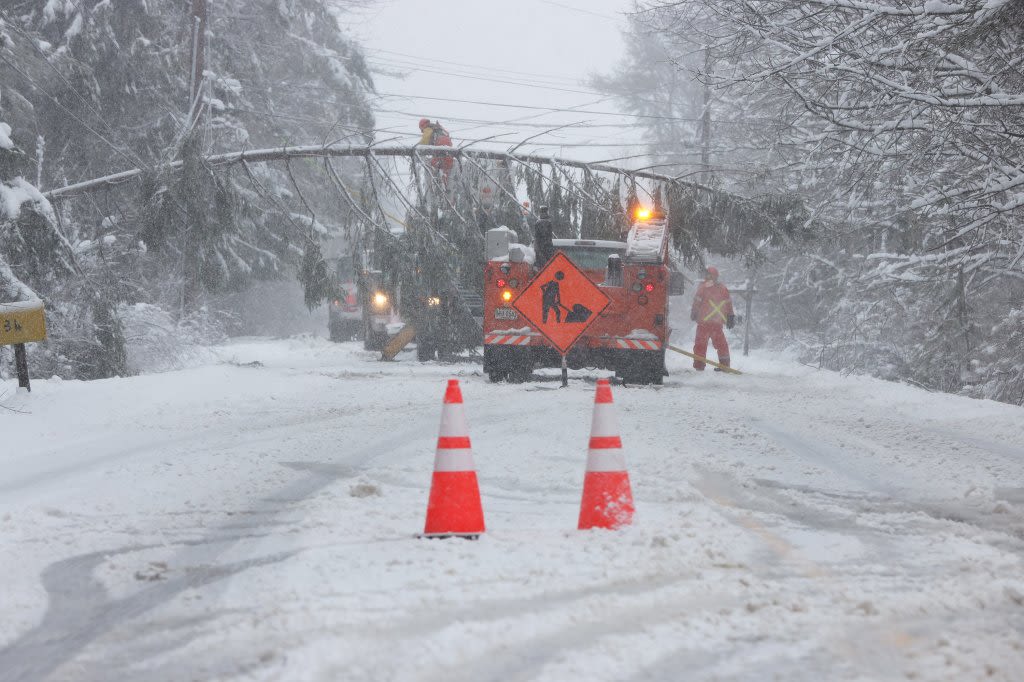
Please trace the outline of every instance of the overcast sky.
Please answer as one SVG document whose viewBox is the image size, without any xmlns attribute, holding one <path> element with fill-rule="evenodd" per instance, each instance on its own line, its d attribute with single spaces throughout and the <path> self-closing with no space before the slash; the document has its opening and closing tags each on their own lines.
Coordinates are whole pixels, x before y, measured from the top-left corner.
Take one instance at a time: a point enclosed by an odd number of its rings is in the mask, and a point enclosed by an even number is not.
<svg viewBox="0 0 1024 682">
<path fill-rule="evenodd" d="M 366 48 L 380 96 L 377 107 L 378 140 L 402 134 L 405 142 L 418 137 L 417 122 L 421 116 L 442 121 L 458 143 L 498 135 L 502 136 L 479 146 L 505 148 L 555 126 L 572 123 L 578 126 L 547 134 L 526 145 L 533 151 L 591 160 L 626 156 L 643 151 L 634 145 L 640 138 L 640 131 L 629 126 L 633 119 L 602 113 L 618 111 L 615 102 L 583 85 L 588 75 L 612 71 L 622 56 L 624 16 L 632 7 L 631 0 L 384 0 L 343 20 L 351 34 Z M 580 113 L 551 112 L 544 109 L 583 109 Z"/>
</svg>

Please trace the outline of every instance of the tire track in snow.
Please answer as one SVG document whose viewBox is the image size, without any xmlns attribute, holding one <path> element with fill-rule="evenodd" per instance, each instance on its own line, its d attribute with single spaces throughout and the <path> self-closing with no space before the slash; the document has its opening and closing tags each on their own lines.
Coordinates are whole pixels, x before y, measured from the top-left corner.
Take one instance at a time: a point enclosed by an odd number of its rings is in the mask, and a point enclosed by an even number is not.
<svg viewBox="0 0 1024 682">
<path fill-rule="evenodd" d="M 191 452 L 207 451 L 239 446 L 239 442 L 263 442 L 277 432 L 322 423 L 338 415 L 328 412 L 303 415 L 284 421 L 278 421 L 269 425 L 257 423 L 238 424 L 227 430 L 222 428 L 190 433 L 186 436 L 147 441 L 95 457 L 87 458 L 68 465 L 34 473 L 24 477 L 8 480 L 0 484 L 0 494 L 21 493 L 41 485 L 49 486 L 77 475 L 93 473 L 96 468 L 127 459 L 142 456 L 150 459 L 187 450 Z M 104 436 L 93 439 L 92 443 L 105 441 Z M 78 443 L 76 449 L 89 450 Z M 202 444 L 202 448 L 196 448 L 193 444 Z M 40 453 L 45 456 L 51 453 Z"/>
<path fill-rule="evenodd" d="M 214 527 L 200 540 L 177 543 L 183 547 L 170 562 L 176 565 L 206 566 L 184 576 L 153 585 L 121 599 L 109 599 L 103 587 L 92 575 L 97 565 L 109 557 L 150 548 L 155 546 L 131 546 L 77 556 L 54 563 L 43 571 L 42 581 L 49 600 L 48 608 L 40 624 L 22 635 L 0 651 L 0 666 L 5 682 L 37 682 L 45 679 L 77 656 L 88 646 L 119 626 L 168 602 L 187 590 L 222 580 L 247 569 L 281 561 L 295 555 L 294 551 L 220 566 L 216 565 L 216 559 L 248 535 L 224 540 L 220 527 Z M 344 466 L 330 470 L 313 467 L 301 479 L 258 500 L 248 512 L 260 512 L 273 502 L 271 516 L 280 513 L 282 500 L 292 504 L 306 500 L 347 473 L 354 472 L 371 460 L 412 440 L 422 430 L 414 427 L 360 449 L 345 458 Z"/>
<path fill-rule="evenodd" d="M 827 661 L 845 660 L 849 674 L 842 679 L 863 679 L 864 675 L 885 675 L 915 652 L 929 651 L 929 630 L 934 635 L 935 617 L 909 619 L 899 600 L 904 591 L 916 592 L 922 579 L 948 583 L 964 570 L 955 553 L 948 556 L 938 547 L 934 557 L 923 557 L 907 547 L 907 536 L 928 539 L 944 532 L 1018 556 L 1024 553 L 1024 535 L 993 514 L 952 514 L 943 505 L 909 501 L 883 492 L 863 491 L 844 493 L 753 478 L 754 489 L 722 473 L 710 470 L 694 486 L 725 510 L 727 519 L 761 537 L 779 564 L 784 560 L 809 580 L 809 588 L 827 580 L 856 594 L 861 583 L 874 601 L 893 598 L 896 612 L 868 625 L 841 615 L 842 629 L 819 642 L 830 651 Z M 797 530 L 806 529 L 819 538 L 830 531 L 854 539 L 875 551 L 876 557 L 856 557 L 847 567 L 839 556 L 831 567 L 806 557 L 786 539 L 787 530 L 774 531 L 763 519 L 765 515 L 789 520 Z M 987 623 L 998 613 L 990 629 L 957 633 L 975 639 L 995 636 L 1020 613 L 1010 603 L 1003 609 L 978 604 L 977 597 L 969 596 L 971 587 L 962 587 L 947 598 L 950 603 L 960 602 L 957 621 L 968 618 Z M 781 655 L 768 660 L 752 661 L 743 670 L 757 668 L 760 676 L 774 674 L 790 680 L 796 670 L 798 679 L 839 678 L 837 668 L 826 665 L 813 674 L 784 655 L 784 647 Z M 691 653 L 681 648 L 664 656 L 651 670 L 639 673 L 631 682 L 658 678 L 658 671 L 670 670 Z M 813 457 L 819 448 L 794 435 L 771 428 L 774 438 L 796 454 Z M 749 674 L 722 674 L 721 668 L 736 667 L 714 660 L 701 669 L 686 668 L 698 679 L 752 679 Z M 798 579 L 791 571 L 773 574 L 758 568 L 757 577 L 783 586 Z M 860 572 L 860 567 L 887 566 L 893 574 L 882 576 Z M 993 539 L 962 528 L 964 524 L 984 532 L 1003 533 L 1002 538 Z M 864 514 L 884 520 L 862 526 L 857 520 Z M 873 480 L 847 474 L 847 467 L 839 468 L 849 478 L 873 485 Z M 865 614 L 878 615 L 873 603 L 865 602 Z M 777 495 L 774 491 L 798 492 L 798 497 Z M 815 503 L 815 498 L 827 501 L 827 507 Z M 993 571 L 990 581 L 1004 577 Z M 787 592 L 799 591 L 792 586 L 781 588 Z M 883 491 L 889 486 L 872 486 Z"/>
<path fill-rule="evenodd" d="M 751 427 L 766 435 L 793 454 L 828 469 L 846 479 L 861 485 L 867 491 L 892 496 L 897 494 L 897 489 L 887 482 L 879 480 L 878 476 L 866 473 L 847 463 L 850 459 L 849 455 L 827 444 L 823 439 L 816 443 L 810 443 L 805 439 L 789 431 L 785 431 L 773 425 L 767 420 L 756 417 L 750 419 Z"/>
<path fill-rule="evenodd" d="M 42 580 L 49 599 L 48 609 L 41 623 L 0 651 L 0 670 L 17 671 L 17 682 L 41 680 L 72 660 L 88 646 L 108 632 L 172 600 L 186 590 L 204 587 L 246 570 L 289 559 L 302 549 L 273 555 L 265 561 L 258 559 L 222 566 L 215 563 L 218 557 L 243 540 L 263 537 L 256 533 L 242 535 L 225 533 L 238 524 L 234 518 L 205 532 L 203 539 L 167 542 L 184 549 L 167 562 L 173 565 L 200 565 L 186 576 L 151 586 L 129 597 L 111 601 L 106 600 L 103 587 L 91 577 L 92 571 L 106 558 L 158 547 L 151 545 L 134 545 L 74 557 L 57 562 L 44 570 Z M 290 510 L 288 506 L 303 502 L 337 480 L 356 476 L 372 460 L 398 452 L 421 454 L 422 449 L 410 446 L 423 439 L 423 429 L 418 426 L 403 431 L 361 449 L 341 462 L 279 462 L 307 476 L 286 487 L 267 494 L 254 507 L 232 513 L 259 517 L 258 523 L 247 526 L 254 531 L 278 523 L 272 519 Z M 311 417 L 301 417 L 259 429 L 245 438 L 248 442 L 262 442 L 276 432 L 323 421 L 324 414 Z M 504 408 L 483 408 L 477 415 L 485 419 L 506 416 Z M 540 414 L 548 408 L 534 405 L 523 414 Z M 168 642 L 166 648 L 156 654 L 172 650 L 184 642 Z M 123 458 L 132 453 L 122 451 L 110 457 Z M 94 679 L 106 681 L 103 672 L 97 672 Z M 201 435 L 183 441 L 208 439 L 208 435 Z M 410 409 L 421 410 L 423 406 L 409 405 Z M 71 590 L 64 589 L 64 585 L 76 586 Z M 218 448 L 215 444 L 203 450 Z"/>
<path fill-rule="evenodd" d="M 469 618 L 471 624 L 490 621 L 495 623 L 552 611 L 562 623 L 539 634 L 533 634 L 537 628 L 508 626 L 494 639 L 482 645 L 474 645 L 474 657 L 461 660 L 428 678 L 442 682 L 461 680 L 480 682 L 524 682 L 535 679 L 546 665 L 572 651 L 589 649 L 602 637 L 640 631 L 651 626 L 680 620 L 682 614 L 690 615 L 738 605 L 737 597 L 710 592 L 705 588 L 674 595 L 669 592 L 684 582 L 698 584 L 698 575 L 685 575 L 605 584 L 594 588 L 546 595 L 525 603 L 511 603 L 491 618 Z M 598 607 L 590 610 L 600 614 L 599 618 L 588 619 L 565 609 L 571 604 L 594 598 L 594 597 L 645 597 L 650 603 Z"/>
</svg>

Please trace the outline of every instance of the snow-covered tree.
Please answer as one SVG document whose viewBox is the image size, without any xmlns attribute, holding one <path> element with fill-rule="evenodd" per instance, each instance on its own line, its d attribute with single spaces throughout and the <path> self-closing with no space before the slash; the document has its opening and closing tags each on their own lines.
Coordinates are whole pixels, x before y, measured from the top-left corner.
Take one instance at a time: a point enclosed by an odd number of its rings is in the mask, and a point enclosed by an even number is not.
<svg viewBox="0 0 1024 682">
<path fill-rule="evenodd" d="M 772 260 L 758 271 L 776 331 L 830 367 L 868 371 L 936 387 L 1019 401 L 1020 374 L 1008 380 L 1004 364 L 995 371 L 990 350 L 997 335 L 1013 340 L 1003 320 L 1016 317 L 1021 304 L 1024 198 L 1020 139 L 1024 132 L 1024 89 L 1019 56 L 1024 39 L 1024 4 L 1018 0 L 945 2 L 914 0 L 864 3 L 847 0 L 816 0 L 804 3 L 688 0 L 644 3 L 635 16 L 633 34 L 660 45 L 656 64 L 635 49 L 623 74 L 605 84 L 611 92 L 645 68 L 660 76 L 651 96 L 659 99 L 683 75 L 708 88 L 690 87 L 689 102 L 673 115 L 683 117 L 709 102 L 724 124 L 711 126 L 710 169 L 728 188 L 752 194 L 762 184 L 793 192 L 807 203 L 818 226 L 812 246 L 767 251 Z M 680 172 L 703 172 L 700 161 L 679 162 Z M 665 143 L 652 125 L 653 142 Z"/>
<path fill-rule="evenodd" d="M 109 189 L 84 200 L 39 207 L 55 231 L 31 227 L 37 204 L 23 204 L 20 232 L 33 229 L 30 254 L 19 253 L 13 272 L 22 273 L 33 255 L 36 270 L 74 272 L 91 280 L 111 305 L 155 304 L 173 312 L 179 324 L 193 325 L 196 315 L 207 320 L 212 297 L 265 277 L 304 277 L 309 270 L 299 268 L 307 248 L 315 252 L 320 238 L 343 235 L 352 224 L 349 207 L 339 199 L 333 180 L 322 166 L 299 163 L 282 169 L 256 165 L 221 175 L 202 161 L 211 152 L 348 138 L 364 142 L 372 138 L 373 119 L 367 100 L 373 84 L 357 45 L 342 33 L 335 12 L 347 3 L 312 0 L 255 3 L 241 0 L 211 3 L 208 31 L 209 47 L 201 92 L 205 114 L 194 127 L 188 118 L 191 21 L 188 4 L 172 0 L 55 0 L 0 8 L 6 50 L 0 63 L 3 87 L 0 111 L 18 138 L 19 173 L 0 176 L 12 192 L 29 183 L 44 189 L 137 167 L 146 170 L 143 183 Z M 364 166 L 357 161 L 340 163 L 333 172 L 348 183 Z M 177 158 L 185 161 L 183 173 L 167 173 L 164 164 Z M 318 301 L 324 290 L 307 282 Z M 116 326 L 116 309 L 104 314 Z"/>
</svg>

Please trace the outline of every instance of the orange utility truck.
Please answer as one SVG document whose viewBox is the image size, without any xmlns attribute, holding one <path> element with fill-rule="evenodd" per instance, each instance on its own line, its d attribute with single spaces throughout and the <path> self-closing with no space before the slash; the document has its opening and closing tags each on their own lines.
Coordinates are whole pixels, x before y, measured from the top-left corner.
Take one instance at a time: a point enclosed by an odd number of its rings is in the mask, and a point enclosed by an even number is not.
<svg viewBox="0 0 1024 682">
<path fill-rule="evenodd" d="M 661 384 L 665 373 L 665 353 L 669 337 L 669 298 L 673 272 L 669 258 L 669 234 L 665 217 L 641 209 L 624 241 L 554 239 L 554 249 L 566 256 L 608 298 L 608 302 L 567 352 L 566 359 L 570 368 L 594 367 L 612 370 L 627 383 Z M 526 381 L 535 367 L 560 367 L 562 355 L 547 336 L 512 304 L 538 273 L 531 248 L 514 243 L 515 233 L 507 228 L 498 228 L 486 234 L 486 260 L 484 272 L 484 370 L 492 381 Z M 569 323 L 573 322 L 571 302 L 567 303 L 564 319 Z"/>
</svg>

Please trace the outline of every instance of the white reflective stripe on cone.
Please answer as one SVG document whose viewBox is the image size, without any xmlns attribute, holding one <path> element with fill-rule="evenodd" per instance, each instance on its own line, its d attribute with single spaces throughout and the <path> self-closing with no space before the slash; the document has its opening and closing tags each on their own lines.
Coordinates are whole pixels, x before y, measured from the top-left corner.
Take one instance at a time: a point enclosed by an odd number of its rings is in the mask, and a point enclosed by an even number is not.
<svg viewBox="0 0 1024 682">
<path fill-rule="evenodd" d="M 435 472 L 452 472 L 475 471 L 475 468 L 471 449 L 438 449 L 435 456 L 434 469 Z"/>
<path fill-rule="evenodd" d="M 594 407 L 592 420 L 591 437 L 599 437 L 616 436 L 620 435 L 617 414 L 614 407 L 614 403 L 597 403 Z"/>
<path fill-rule="evenodd" d="M 587 472 L 621 472 L 626 471 L 626 466 L 625 457 L 622 449 L 615 448 L 613 449 L 594 449 L 588 450 L 587 467 Z"/>
<path fill-rule="evenodd" d="M 468 424 L 462 404 L 454 403 L 444 405 L 442 412 L 439 430 L 439 436 L 444 437 L 460 437 L 467 436 L 469 432 Z"/>
</svg>

